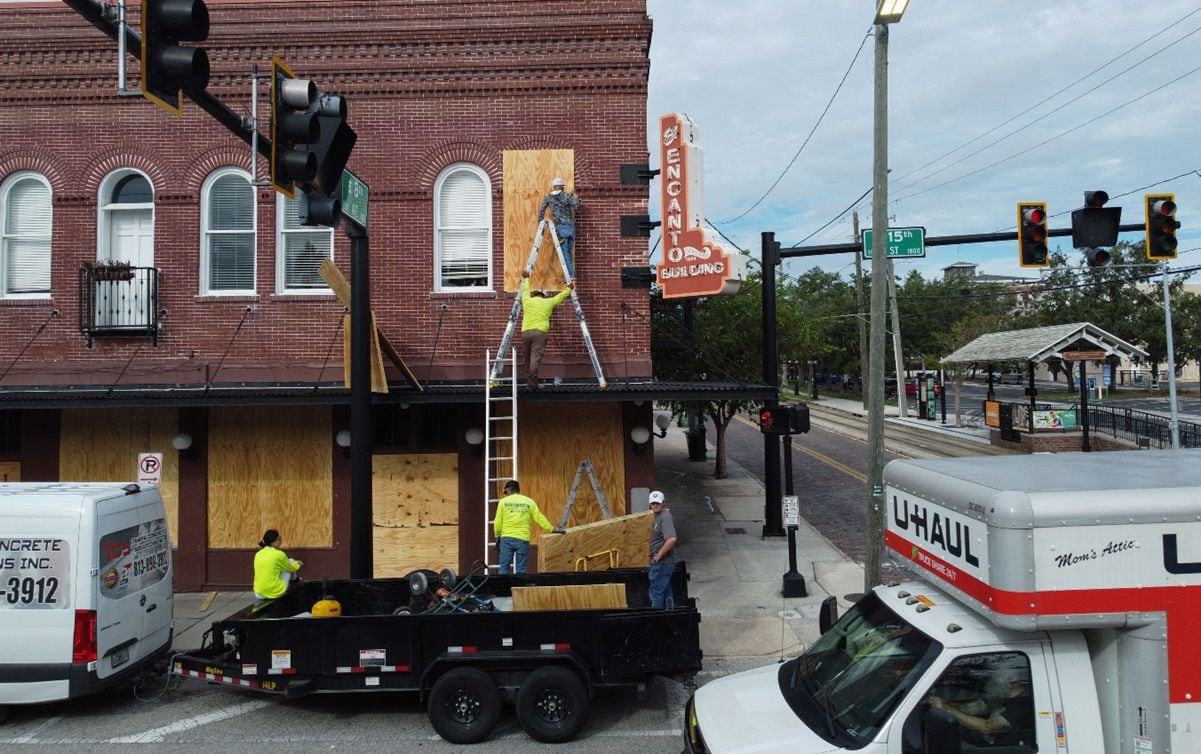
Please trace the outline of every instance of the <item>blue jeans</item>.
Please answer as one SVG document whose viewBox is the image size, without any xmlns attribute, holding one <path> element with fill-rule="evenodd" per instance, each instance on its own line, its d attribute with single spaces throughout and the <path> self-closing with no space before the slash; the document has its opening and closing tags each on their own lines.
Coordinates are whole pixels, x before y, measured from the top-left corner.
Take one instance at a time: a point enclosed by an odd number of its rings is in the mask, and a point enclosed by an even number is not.
<svg viewBox="0 0 1201 754">
<path fill-rule="evenodd" d="M 649 574 L 650 588 L 649 592 L 651 607 L 674 607 L 674 599 L 671 586 L 671 577 L 674 571 L 675 561 L 662 563 L 650 563 L 649 568 Z"/>
<path fill-rule="evenodd" d="M 556 226 L 558 233 L 560 247 L 562 251 L 569 278 L 574 278 L 575 276 L 573 255 L 572 250 L 574 245 L 575 233 L 574 226 L 565 224 Z"/>
<path fill-rule="evenodd" d="M 501 537 L 498 542 L 499 558 L 499 574 L 507 574 L 511 563 L 516 559 L 514 573 L 521 574 L 526 573 L 530 542 L 512 537 Z"/>
</svg>

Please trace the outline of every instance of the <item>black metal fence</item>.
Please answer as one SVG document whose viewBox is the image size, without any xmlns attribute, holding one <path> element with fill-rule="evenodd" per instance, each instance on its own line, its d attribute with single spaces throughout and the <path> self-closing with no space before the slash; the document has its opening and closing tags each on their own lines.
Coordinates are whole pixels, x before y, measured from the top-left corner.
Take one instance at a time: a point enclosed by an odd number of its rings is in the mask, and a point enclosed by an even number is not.
<svg viewBox="0 0 1201 754">
<path fill-rule="evenodd" d="M 1171 436 L 1169 422 L 1167 417 L 1127 408 L 1089 405 L 1088 412 L 1090 433 L 1097 435 L 1106 435 L 1131 441 L 1142 447 L 1163 448 L 1171 448 Z M 1180 447 L 1185 448 L 1201 447 L 1201 424 L 1181 421 L 1178 425 Z"/>
<path fill-rule="evenodd" d="M 96 336 L 149 336 L 157 346 L 158 325 L 157 268 L 127 266 L 118 264 L 101 264 L 82 267 L 79 274 L 79 327 L 90 349 Z"/>
</svg>

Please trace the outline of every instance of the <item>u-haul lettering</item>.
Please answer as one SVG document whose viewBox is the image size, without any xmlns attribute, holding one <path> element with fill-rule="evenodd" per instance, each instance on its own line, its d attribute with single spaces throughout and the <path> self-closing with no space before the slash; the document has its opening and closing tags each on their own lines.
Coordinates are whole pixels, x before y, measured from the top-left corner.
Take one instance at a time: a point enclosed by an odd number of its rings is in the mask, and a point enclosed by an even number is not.
<svg viewBox="0 0 1201 754">
<path fill-rule="evenodd" d="M 888 529 L 916 547 L 911 555 L 924 567 L 950 582 L 957 580 L 958 569 L 986 582 L 988 570 L 986 528 L 984 524 L 912 495 L 894 492 L 889 498 Z M 945 562 L 939 562 L 930 557 L 926 552 Z"/>
</svg>

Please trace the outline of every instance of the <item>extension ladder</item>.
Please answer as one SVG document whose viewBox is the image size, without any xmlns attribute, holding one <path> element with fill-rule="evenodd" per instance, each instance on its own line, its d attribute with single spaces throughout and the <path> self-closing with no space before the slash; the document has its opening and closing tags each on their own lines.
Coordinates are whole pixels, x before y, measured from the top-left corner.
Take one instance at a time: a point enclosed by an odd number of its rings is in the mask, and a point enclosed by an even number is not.
<svg viewBox="0 0 1201 754">
<path fill-rule="evenodd" d="M 485 372 L 485 429 L 484 450 L 485 454 L 484 473 L 485 522 L 484 531 L 484 562 L 487 567 L 499 563 L 499 553 L 493 531 L 493 524 L 504 482 L 518 478 L 518 443 L 517 360 L 516 349 L 512 348 L 508 360 L 499 355 L 496 362 L 503 369 L 505 362 L 509 365 L 509 376 L 502 378 L 499 373 L 488 374 L 492 360 L 490 352 L 486 349 Z"/>
<path fill-rule="evenodd" d="M 557 230 L 552 220 L 544 219 L 539 223 L 535 238 L 515 300 L 513 304 L 495 362 L 487 379 L 491 383 L 497 382 L 503 369 L 504 356 L 510 348 L 521 310 L 521 302 L 534 267 L 545 232 L 549 231 L 565 279 L 570 280 L 565 259 L 557 235 Z M 581 329 L 582 336 L 601 389 L 607 386 L 595 347 L 576 291 L 573 286 L 570 294 L 574 307 L 575 315 Z"/>
</svg>

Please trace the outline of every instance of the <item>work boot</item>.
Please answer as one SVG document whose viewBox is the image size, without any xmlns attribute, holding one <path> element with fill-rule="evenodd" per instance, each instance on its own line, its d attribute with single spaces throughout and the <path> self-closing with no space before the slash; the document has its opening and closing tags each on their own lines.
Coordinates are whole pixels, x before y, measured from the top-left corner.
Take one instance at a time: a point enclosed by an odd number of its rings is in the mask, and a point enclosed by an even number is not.
<svg viewBox="0 0 1201 754">
<path fill-rule="evenodd" d="M 538 378 L 534 377 L 527 378 L 527 388 L 534 390 L 539 389 L 539 382 Z"/>
</svg>

